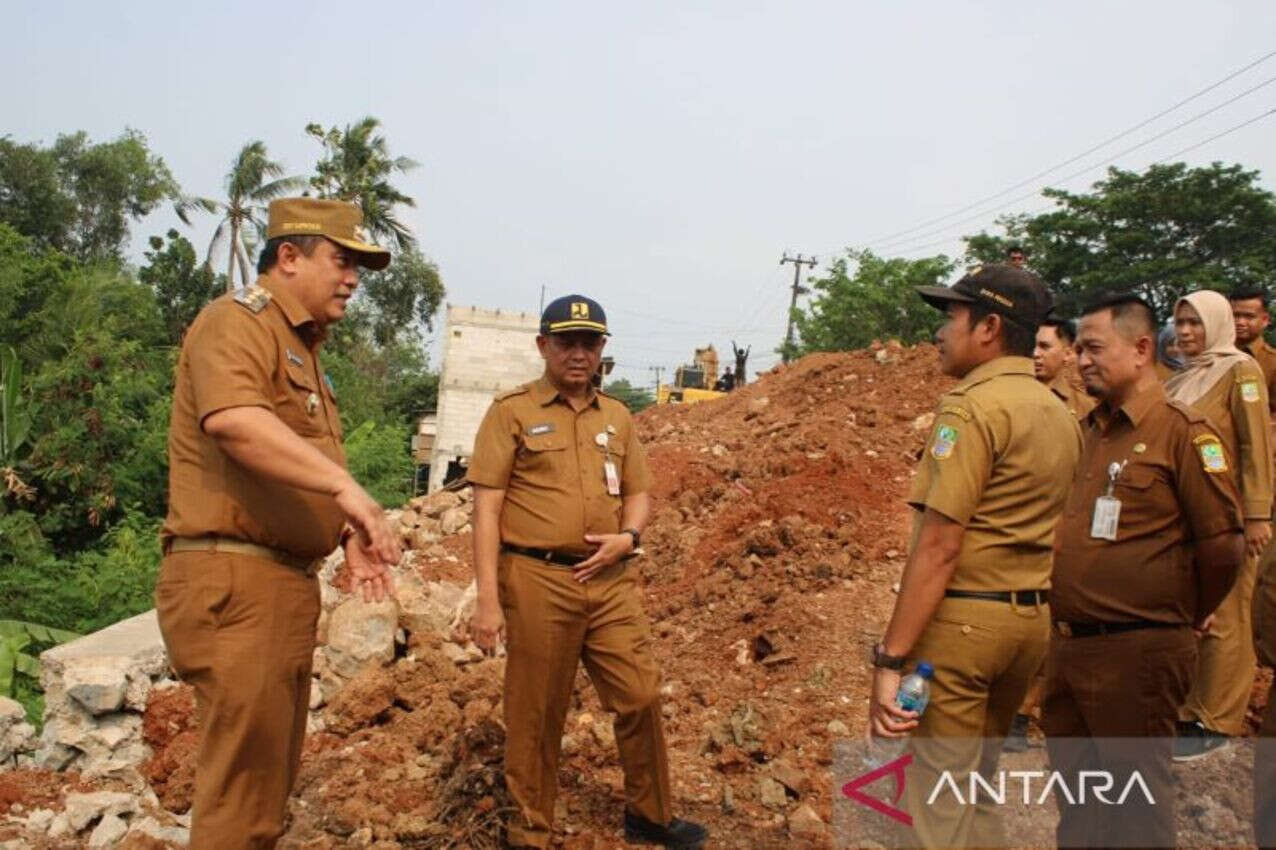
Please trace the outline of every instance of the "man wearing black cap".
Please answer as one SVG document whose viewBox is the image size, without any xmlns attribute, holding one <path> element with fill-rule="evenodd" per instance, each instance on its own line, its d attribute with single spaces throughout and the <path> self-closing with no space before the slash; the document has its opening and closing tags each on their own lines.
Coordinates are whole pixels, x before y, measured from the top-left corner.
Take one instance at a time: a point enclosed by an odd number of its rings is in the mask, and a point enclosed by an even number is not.
<svg viewBox="0 0 1276 850">
<path fill-rule="evenodd" d="M 922 299 L 948 315 L 937 335 L 942 371 L 962 380 L 940 400 L 932 433 L 907 502 L 916 509 L 914 541 L 890 624 L 874 650 L 870 726 L 874 736 L 895 737 L 912 732 L 913 762 L 904 788 L 918 843 L 925 847 L 1005 846 L 996 808 L 983 796 L 977 806 L 965 806 L 948 794 L 927 800 L 941 773 L 947 770 L 963 788 L 972 770 L 990 777 L 1013 717 L 1044 657 L 1049 637 L 1047 590 L 1050 580 L 1052 535 L 1080 452 L 1081 434 L 1076 421 L 1035 375 L 1031 358 L 1036 330 L 1052 304 L 1049 292 L 1034 274 L 1008 265 L 977 267 L 951 287 L 918 287 Z M 894 705 L 902 670 L 924 660 L 934 667 L 930 705 L 920 718 Z"/>
<path fill-rule="evenodd" d="M 478 594 L 472 628 L 477 645 L 491 652 L 504 635 L 508 651 L 505 680 L 506 784 L 520 811 L 508 824 L 508 841 L 515 846 L 547 847 L 551 840 L 561 736 L 579 661 L 583 661 L 605 709 L 615 713 L 614 730 L 625 775 L 625 830 L 627 840 L 683 848 L 697 848 L 708 835 L 702 826 L 674 818 L 659 695 L 660 679 L 635 574 L 624 563 L 637 547 L 649 514 L 650 471 L 626 406 L 593 388 L 607 334 L 606 314 L 594 300 L 572 294 L 551 302 L 543 311 L 537 345 L 546 367 L 542 378 L 496 397 L 479 430 L 467 478 L 474 487 L 474 558 Z"/>
</svg>

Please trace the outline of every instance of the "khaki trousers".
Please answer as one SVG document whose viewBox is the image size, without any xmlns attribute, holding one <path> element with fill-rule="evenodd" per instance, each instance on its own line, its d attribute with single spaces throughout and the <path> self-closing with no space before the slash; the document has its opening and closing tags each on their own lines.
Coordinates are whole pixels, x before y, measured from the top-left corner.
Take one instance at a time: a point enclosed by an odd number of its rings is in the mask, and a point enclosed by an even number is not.
<svg viewBox="0 0 1276 850">
<path fill-rule="evenodd" d="M 297 570 L 254 557 L 225 553 L 181 552 L 167 555 L 163 560 L 155 594 L 159 624 L 174 672 L 194 689 L 201 736 L 192 809 L 190 850 L 260 850 L 273 847 L 284 830 L 285 805 L 297 774 L 306 725 L 313 651 L 320 601 L 317 580 Z"/>
<path fill-rule="evenodd" d="M 574 580 L 571 570 L 503 552 L 498 567 L 499 596 L 506 620 L 507 652 L 504 711 L 507 734 L 505 766 L 507 788 L 520 810 L 507 826 L 510 844 L 545 848 L 550 842 L 556 796 L 561 739 L 579 662 L 583 661 L 604 708 L 615 713 L 613 726 L 625 777 L 625 794 L 628 810 L 652 822 L 666 824 L 672 819 L 670 785 L 660 702 L 660 673 L 652 653 L 650 632 L 636 578 L 623 562 L 605 569 L 583 584 Z"/>
<path fill-rule="evenodd" d="M 1116 788 L 1124 788 L 1132 772 L 1137 769 L 1158 805 L 1148 805 L 1142 793 L 1132 793 L 1122 805 L 1068 803 L 1062 795 L 1055 795 L 1060 811 L 1057 847 L 1175 847 L 1174 785 L 1171 770 L 1172 743 L 1178 707 L 1186 695 L 1197 663 L 1197 640 L 1187 626 L 1179 628 L 1155 628 L 1088 637 L 1052 636 L 1047 661 L 1047 686 L 1042 709 L 1042 721 L 1052 766 L 1075 788 L 1081 770 L 1106 770 L 1113 774 Z"/>
<path fill-rule="evenodd" d="M 1258 559 L 1247 558 L 1233 588 L 1215 611 L 1214 621 L 1208 633 L 1200 639 L 1199 656 L 1192 689 L 1179 712 L 1179 719 L 1185 721 L 1199 721 L 1208 729 L 1231 736 L 1244 734 L 1244 721 L 1257 667 L 1252 635 L 1251 606 L 1257 573 Z"/>
<path fill-rule="evenodd" d="M 1025 606 L 994 601 L 945 598 L 911 653 L 909 669 L 918 661 L 929 661 L 934 668 L 930 702 L 909 742 L 914 761 L 908 769 L 905 787 L 906 809 L 913 818 L 914 838 L 921 847 L 1006 846 L 1003 826 L 992 802 L 984 799 L 976 806 L 963 805 L 949 795 L 939 796 L 931 806 L 925 803 L 943 771 L 949 771 L 961 787 L 966 787 L 968 774 L 976 770 L 988 778 L 996 769 L 1005 736 L 1045 653 L 1050 629 L 1048 605 Z"/>
</svg>

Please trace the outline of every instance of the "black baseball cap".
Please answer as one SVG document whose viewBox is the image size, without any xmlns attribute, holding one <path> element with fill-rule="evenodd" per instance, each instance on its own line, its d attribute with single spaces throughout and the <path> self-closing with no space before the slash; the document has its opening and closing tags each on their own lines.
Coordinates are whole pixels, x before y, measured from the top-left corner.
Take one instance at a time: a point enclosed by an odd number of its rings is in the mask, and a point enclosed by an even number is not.
<svg viewBox="0 0 1276 850">
<path fill-rule="evenodd" d="M 1030 271 L 1004 264 L 990 264 L 974 268 L 950 287 L 940 286 L 915 287 L 918 293 L 929 305 L 943 311 L 951 303 L 980 304 L 1023 327 L 1035 330 L 1049 313 L 1053 305 L 1053 296 L 1038 276 Z"/>
<path fill-rule="evenodd" d="M 583 295 L 574 294 L 561 297 L 549 303 L 542 312 L 540 324 L 540 333 L 544 335 L 577 331 L 589 331 L 609 335 L 604 310 L 597 302 Z"/>
</svg>

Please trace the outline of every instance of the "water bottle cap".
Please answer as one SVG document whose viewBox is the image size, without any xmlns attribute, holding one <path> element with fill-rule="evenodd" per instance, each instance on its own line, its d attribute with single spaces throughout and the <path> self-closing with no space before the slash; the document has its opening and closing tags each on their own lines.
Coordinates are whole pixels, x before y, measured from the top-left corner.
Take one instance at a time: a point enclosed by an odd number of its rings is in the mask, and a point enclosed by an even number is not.
<svg viewBox="0 0 1276 850">
<path fill-rule="evenodd" d="M 934 669 L 930 663 L 925 661 L 920 661 L 917 665 L 915 672 L 923 678 L 928 680 L 933 677 Z"/>
</svg>

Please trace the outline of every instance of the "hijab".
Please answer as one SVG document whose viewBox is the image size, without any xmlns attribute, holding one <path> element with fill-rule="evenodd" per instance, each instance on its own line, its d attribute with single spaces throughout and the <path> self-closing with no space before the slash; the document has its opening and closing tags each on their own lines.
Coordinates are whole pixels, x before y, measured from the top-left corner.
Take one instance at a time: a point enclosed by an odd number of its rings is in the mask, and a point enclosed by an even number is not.
<svg viewBox="0 0 1276 850">
<path fill-rule="evenodd" d="M 1176 333 L 1173 321 L 1166 324 L 1159 332 L 1157 342 L 1157 361 L 1175 372 L 1185 367 L 1181 356 L 1169 356 L 1168 349 L 1175 339 Z"/>
<path fill-rule="evenodd" d="M 1188 304 L 1200 315 L 1204 338 L 1204 347 L 1201 353 L 1188 359 L 1185 367 L 1167 380 L 1166 389 L 1170 397 L 1189 405 L 1194 404 L 1207 394 L 1220 380 L 1226 377 L 1237 363 L 1249 358 L 1235 346 L 1235 325 L 1230 303 L 1224 295 L 1211 290 L 1202 290 L 1187 295 L 1176 302 L 1174 310 L 1176 315 L 1180 305 Z"/>
</svg>

